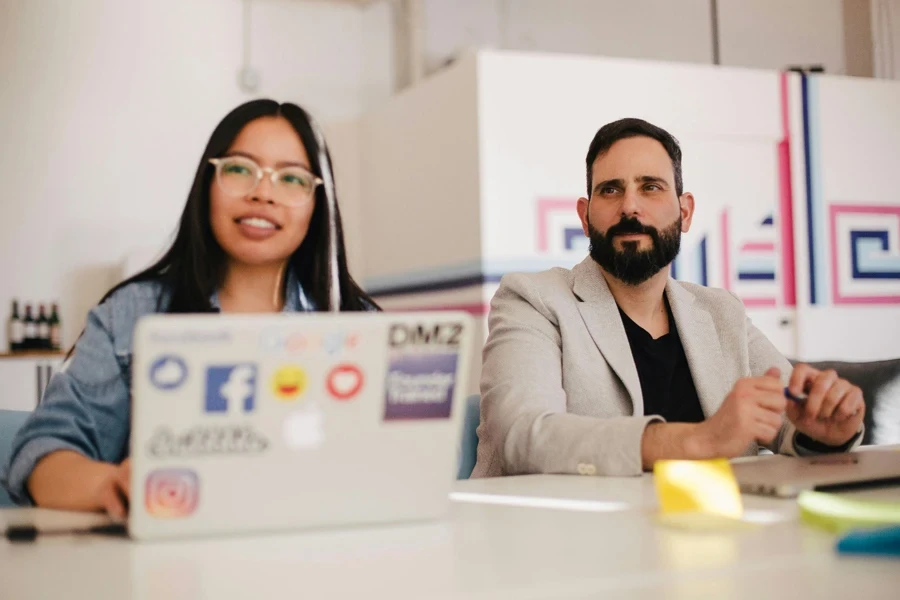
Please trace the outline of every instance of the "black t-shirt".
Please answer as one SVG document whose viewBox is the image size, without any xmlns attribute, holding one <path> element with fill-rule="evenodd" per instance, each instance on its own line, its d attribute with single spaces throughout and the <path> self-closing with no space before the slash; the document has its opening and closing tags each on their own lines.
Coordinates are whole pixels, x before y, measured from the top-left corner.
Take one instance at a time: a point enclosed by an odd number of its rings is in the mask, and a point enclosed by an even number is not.
<svg viewBox="0 0 900 600">
<path fill-rule="evenodd" d="M 649 333 L 633 321 L 620 308 L 619 310 L 629 342 L 641 385 L 645 415 L 660 415 L 669 422 L 701 422 L 705 418 L 699 401 L 694 383 L 669 305 L 665 302 L 669 323 L 669 333 L 654 340 Z"/>
</svg>

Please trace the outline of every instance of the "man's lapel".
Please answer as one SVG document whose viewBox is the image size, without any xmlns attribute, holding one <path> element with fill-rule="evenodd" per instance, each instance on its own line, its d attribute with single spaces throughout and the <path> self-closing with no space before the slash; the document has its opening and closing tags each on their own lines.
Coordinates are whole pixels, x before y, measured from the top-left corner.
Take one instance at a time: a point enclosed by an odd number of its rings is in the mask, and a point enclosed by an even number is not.
<svg viewBox="0 0 900 600">
<path fill-rule="evenodd" d="M 640 382 L 629 344 L 617 305 L 598 266 L 590 256 L 573 268 L 574 279 L 573 291 L 582 300 L 578 307 L 587 329 L 604 358 L 623 383 L 631 398 L 634 415 L 643 415 L 644 409 Z"/>
<path fill-rule="evenodd" d="M 708 418 L 715 413 L 730 390 L 727 378 L 722 376 L 725 366 L 717 332 L 709 312 L 695 303 L 695 295 L 676 281 L 670 278 L 667 283 L 666 292 L 680 338 L 704 415 Z"/>
</svg>

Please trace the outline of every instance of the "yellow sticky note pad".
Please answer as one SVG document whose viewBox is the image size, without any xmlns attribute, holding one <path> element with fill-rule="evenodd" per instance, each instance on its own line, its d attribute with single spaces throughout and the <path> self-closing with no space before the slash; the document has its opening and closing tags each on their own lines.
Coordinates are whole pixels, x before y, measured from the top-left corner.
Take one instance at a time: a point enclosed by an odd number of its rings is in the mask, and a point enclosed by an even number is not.
<svg viewBox="0 0 900 600">
<path fill-rule="evenodd" d="M 684 513 L 697 513 L 711 517 L 720 517 L 728 519 L 741 519 L 743 512 L 740 490 L 727 459 L 715 459 L 711 460 L 659 460 L 654 465 L 654 477 L 661 515 L 672 516 Z"/>
</svg>

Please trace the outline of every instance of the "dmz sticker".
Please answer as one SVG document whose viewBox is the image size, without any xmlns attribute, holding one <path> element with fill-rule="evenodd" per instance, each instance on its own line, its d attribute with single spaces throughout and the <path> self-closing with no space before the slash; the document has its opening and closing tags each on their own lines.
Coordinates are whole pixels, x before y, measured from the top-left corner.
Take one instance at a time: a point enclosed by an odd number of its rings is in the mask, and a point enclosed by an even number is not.
<svg viewBox="0 0 900 600">
<path fill-rule="evenodd" d="M 149 374 L 150 381 L 154 387 L 166 391 L 170 391 L 176 389 L 182 385 L 187 378 L 188 370 L 184 360 L 178 356 L 170 355 L 165 355 L 158 358 L 151 364 Z"/>
<path fill-rule="evenodd" d="M 456 353 L 439 353 L 417 354 L 401 352 L 392 354 L 386 380 L 386 393 L 385 420 L 424 419 L 448 419 L 450 415 L 458 357 Z"/>
<path fill-rule="evenodd" d="M 415 347 L 418 352 L 429 351 L 444 352 L 448 349 L 454 349 L 459 347 L 463 330 L 462 324 L 455 322 L 430 323 L 428 325 L 403 323 L 391 325 L 389 331 L 389 345 L 392 350 L 402 348 Z"/>
<path fill-rule="evenodd" d="M 204 408 L 206 412 L 250 412 L 254 410 L 257 372 L 256 365 L 247 363 L 209 367 L 207 371 L 205 401 Z"/>
</svg>

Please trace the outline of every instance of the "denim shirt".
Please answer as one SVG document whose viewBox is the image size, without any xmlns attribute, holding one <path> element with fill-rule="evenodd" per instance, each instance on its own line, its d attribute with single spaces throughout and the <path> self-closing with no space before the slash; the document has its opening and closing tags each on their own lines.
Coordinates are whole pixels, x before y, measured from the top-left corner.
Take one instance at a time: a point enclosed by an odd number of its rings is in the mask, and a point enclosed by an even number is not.
<svg viewBox="0 0 900 600">
<path fill-rule="evenodd" d="M 77 342 L 73 356 L 50 380 L 40 404 L 26 421 L 13 440 L 9 462 L 0 473 L 0 483 L 6 487 L 11 498 L 18 504 L 33 504 L 26 488 L 26 482 L 38 461 L 46 455 L 59 450 L 73 450 L 93 460 L 118 464 L 128 456 L 130 431 L 132 338 L 136 322 L 140 317 L 166 310 L 166 301 L 163 285 L 159 282 L 148 281 L 127 284 L 89 312 L 83 334 Z M 298 291 L 286 295 L 283 312 L 313 311 L 315 307 L 293 275 L 289 274 L 286 289 Z M 217 294 L 210 299 L 214 308 L 219 308 Z"/>
</svg>

